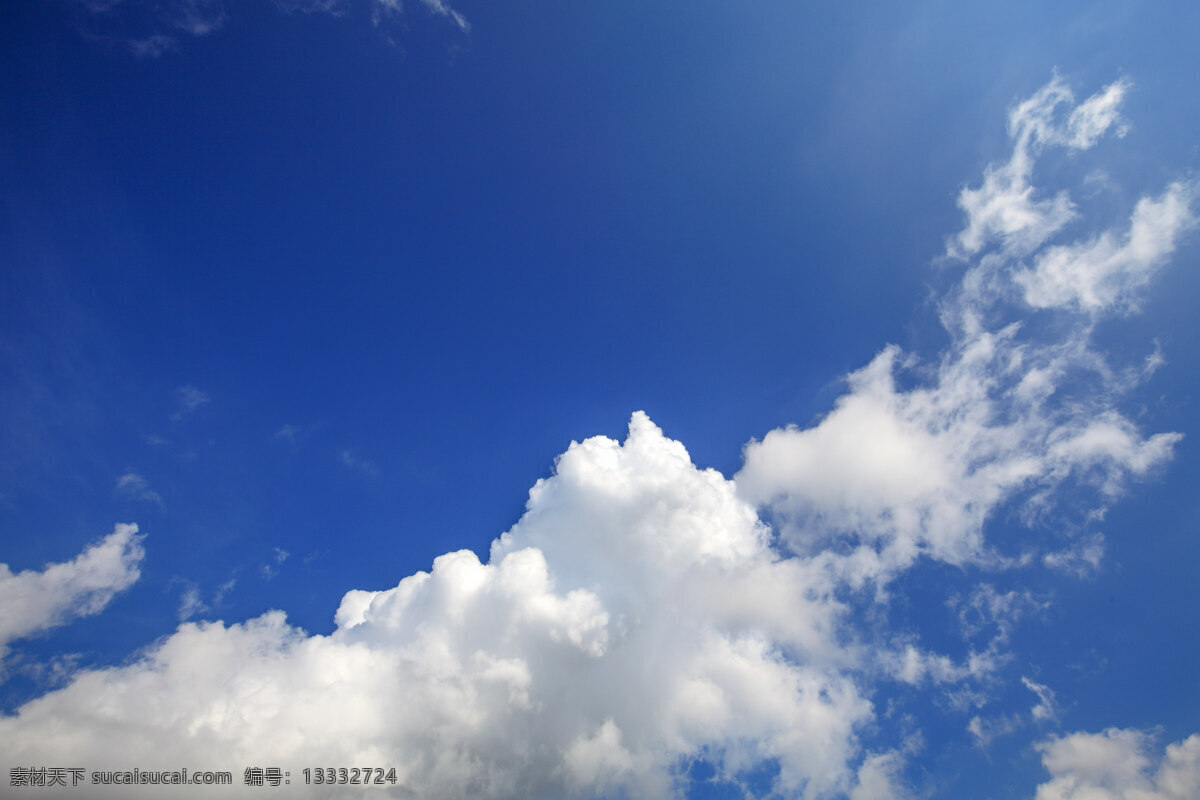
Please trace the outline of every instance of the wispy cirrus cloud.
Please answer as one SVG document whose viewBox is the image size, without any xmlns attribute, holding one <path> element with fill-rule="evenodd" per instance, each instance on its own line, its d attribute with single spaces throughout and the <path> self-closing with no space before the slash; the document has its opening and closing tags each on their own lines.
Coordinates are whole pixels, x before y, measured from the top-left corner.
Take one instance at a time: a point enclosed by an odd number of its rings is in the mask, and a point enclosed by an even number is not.
<svg viewBox="0 0 1200 800">
<path fill-rule="evenodd" d="M 278 440 L 284 441 L 290 444 L 295 444 L 297 440 L 297 436 L 300 431 L 300 427 L 290 424 L 284 424 L 274 433 L 274 438 Z"/>
<path fill-rule="evenodd" d="M 373 461 L 363 458 L 358 455 L 351 449 L 343 449 L 339 455 L 342 465 L 348 469 L 359 472 L 368 477 L 373 478 L 377 477 L 379 473 L 377 467 Z"/>
<path fill-rule="evenodd" d="M 1020 269 L 1014 278 L 1029 305 L 1036 308 L 1056 308 L 1069 307 L 1097 314 L 1109 310 L 1133 310 L 1138 298 L 1137 291 L 1147 284 L 1155 272 L 1173 253 L 1181 236 L 1195 226 L 1196 218 L 1192 211 L 1196 186 L 1190 183 L 1174 182 L 1158 197 L 1141 199 L 1134 210 L 1127 230 L 1123 232 L 1106 231 L 1088 240 L 1050 248 L 1038 255 L 1031 267 Z"/>
<path fill-rule="evenodd" d="M 1077 106 L 1073 94 L 1062 78 L 1056 77 L 1031 97 L 1019 103 L 1009 112 L 1008 129 L 1015 145 L 1009 161 L 986 167 L 982 186 L 960 190 L 958 204 L 967 215 L 967 227 L 947 240 L 947 256 L 965 259 L 974 256 L 990 243 L 998 243 L 1006 255 L 1019 255 L 1037 248 L 1076 216 L 1075 206 L 1064 192 L 1042 198 L 1031 183 L 1034 165 L 1039 154 L 1048 147 L 1058 146 L 1073 150 L 1089 149 L 1111 128 L 1120 137 L 1128 131 L 1117 110 L 1132 84 L 1121 79 Z"/>
<path fill-rule="evenodd" d="M 290 557 L 290 553 L 282 548 L 274 547 L 271 560 L 260 565 L 259 572 L 261 577 L 265 580 L 270 580 L 277 576 L 281 565 Z M 232 588 L 232 582 L 229 587 Z"/>
<path fill-rule="evenodd" d="M 129 40 L 128 46 L 131 53 L 135 56 L 141 58 L 157 58 L 168 52 L 176 50 L 178 46 L 177 40 L 173 37 L 162 34 L 154 34 L 144 38 Z"/>
<path fill-rule="evenodd" d="M 118 492 L 125 496 L 139 501 L 152 503 L 161 508 L 165 508 L 165 504 L 160 494 L 150 488 L 147 480 L 139 474 L 131 471 L 120 476 L 115 484 Z"/>
<path fill-rule="evenodd" d="M 1106 274 L 1109 252 L 1088 242 L 1113 242 L 1119 235 L 1107 231 L 1081 243 L 1046 244 L 1076 212 L 1066 190 L 1046 199 L 1029 183 L 1035 157 L 1048 147 L 1088 148 L 1120 119 L 1116 107 L 1129 84 L 1121 80 L 1074 107 L 1070 90 L 1057 78 L 1008 115 L 1014 153 L 1006 163 L 987 167 L 982 187 L 963 190 L 959 202 L 967 216 L 965 228 L 948 242 L 949 253 L 969 261 L 959 284 L 940 300 L 940 316 L 952 343 L 931 366 L 891 345 L 848 379 L 849 390 L 817 426 L 774 430 L 745 448 L 745 465 L 735 478 L 745 497 L 774 511 L 789 545 L 806 554 L 840 541 L 852 550 L 838 561 L 854 582 L 885 581 L 922 557 L 958 564 L 1006 561 L 984 538 L 984 523 L 1003 504 L 1023 495 L 1026 513 L 1043 513 L 1061 485 L 1068 482 L 1095 490 L 1093 513 L 1098 517 L 1129 479 L 1142 476 L 1169 459 L 1180 433 L 1143 434 L 1116 404 L 1142 380 L 1138 370 L 1115 370 L 1091 343 L 1092 322 L 1099 311 L 1130 307 L 1141 281 L 1123 282 L 1107 304 L 1082 306 L 1073 295 L 1035 303 L 1023 290 L 1031 279 L 1024 265 L 1065 249 L 1077 254 L 1079 271 Z M 1154 264 L 1171 252 L 1190 215 L 1190 194 L 1173 183 L 1162 200 L 1140 200 L 1126 247 Z M 1051 341 L 1026 335 L 1022 323 L 997 321 L 1050 308 L 1070 314 L 1059 339 Z M 900 376 L 916 388 L 899 389 Z"/>
<path fill-rule="evenodd" d="M 273 0 L 276 7 L 284 13 L 325 13 L 333 15 L 338 15 L 346 12 L 346 3 L 342 0 Z"/>
<path fill-rule="evenodd" d="M 177 613 L 179 621 L 184 622 L 198 615 L 209 611 L 209 607 L 202 601 L 200 588 L 195 582 L 185 581 L 183 590 L 180 595 L 179 605 Z"/>
<path fill-rule="evenodd" d="M 1037 696 L 1038 701 L 1032 708 L 1030 713 L 1032 718 L 1035 722 L 1046 722 L 1056 720 L 1058 716 L 1058 709 L 1055 692 L 1047 686 L 1022 675 L 1021 682 L 1026 688 Z"/>
<path fill-rule="evenodd" d="M 420 0 L 421 4 L 428 10 L 436 15 L 444 17 L 449 20 L 464 33 L 469 32 L 471 26 L 464 16 L 443 0 Z M 374 0 L 375 6 L 375 17 L 376 21 L 387 15 L 399 13 L 403 7 L 401 0 Z"/>
<path fill-rule="evenodd" d="M 220 31 L 229 20 L 228 4 L 220 0 L 165 0 L 161 3 L 142 0 L 73 0 L 81 15 L 80 23 L 89 39 L 117 42 L 138 58 L 156 58 L 180 49 L 181 40 L 204 38 Z M 404 14 L 404 4 L 398 0 L 272 0 L 276 9 L 283 14 L 320 14 L 336 17 L 357 16 L 370 19 L 376 27 Z M 444 0 L 419 0 L 420 6 L 433 16 L 443 18 L 464 34 L 470 31 L 470 25 L 466 17 Z"/>
<path fill-rule="evenodd" d="M 172 421 L 178 421 L 190 415 L 203 406 L 212 401 L 209 395 L 191 385 L 186 385 L 176 390 L 176 409 L 170 416 Z"/>
</svg>

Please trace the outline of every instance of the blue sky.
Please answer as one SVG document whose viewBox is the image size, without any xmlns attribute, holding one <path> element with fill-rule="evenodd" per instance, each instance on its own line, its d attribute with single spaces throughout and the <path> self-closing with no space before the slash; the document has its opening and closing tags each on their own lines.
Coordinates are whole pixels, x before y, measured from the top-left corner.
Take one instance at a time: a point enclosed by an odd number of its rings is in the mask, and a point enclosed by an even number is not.
<svg viewBox="0 0 1200 800">
<path fill-rule="evenodd" d="M 934 2 L 867 11 L 842 4 L 513 3 L 56 0 L 0 8 L 0 563 L 0 750 L 28 765 L 242 770 L 252 764 L 398 767 L 406 790 L 432 796 L 825 797 L 1083 798 L 1089 790 L 1179 800 L 1200 784 L 1196 571 L 1198 326 L 1195 40 L 1200 12 L 1187 3 L 1013 3 L 991 10 Z"/>
</svg>

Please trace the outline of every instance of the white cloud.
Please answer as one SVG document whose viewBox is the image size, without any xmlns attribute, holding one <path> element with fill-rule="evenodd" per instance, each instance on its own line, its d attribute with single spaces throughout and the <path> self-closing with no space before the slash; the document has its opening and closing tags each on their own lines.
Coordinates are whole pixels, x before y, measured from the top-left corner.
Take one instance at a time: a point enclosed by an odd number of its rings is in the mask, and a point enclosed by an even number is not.
<svg viewBox="0 0 1200 800">
<path fill-rule="evenodd" d="M 730 779 L 776 758 L 780 792 L 813 799 L 851 791 L 868 798 L 895 771 L 890 761 L 863 759 L 857 732 L 873 711 L 853 675 L 856 656 L 838 645 L 836 628 L 841 612 L 822 571 L 796 559 L 781 560 L 769 545 L 769 532 L 722 475 L 692 466 L 686 450 L 638 413 L 624 445 L 600 436 L 574 445 L 558 459 L 555 476 L 537 482 L 522 520 L 495 542 L 486 564 L 469 551 L 448 554 L 386 591 L 351 591 L 343 598 L 332 636 L 307 636 L 276 611 L 241 624 L 187 623 L 127 667 L 80 672 L 68 686 L 24 705 L 16 716 L 0 720 L 0 747 L 18 764 L 54 756 L 80 763 L 124 765 L 134 753 L 181 763 L 376 763 L 396 766 L 403 785 L 420 796 L 548 796 L 607 789 L 641 797 L 663 797 L 678 780 L 677 767 L 692 757 L 709 756 Z"/>
<path fill-rule="evenodd" d="M 378 476 L 378 470 L 373 461 L 361 458 L 349 449 L 345 449 L 340 452 L 340 459 L 342 463 L 346 468 L 359 471 L 369 477 L 373 478 Z"/>
<path fill-rule="evenodd" d="M 988 629 L 994 629 L 996 637 L 1007 641 L 1017 621 L 1027 613 L 1041 611 L 1048 607 L 1048 602 L 1039 600 L 1028 590 L 1011 590 L 1002 594 L 990 584 L 985 583 L 977 586 L 968 596 L 951 598 L 947 605 L 957 608 L 960 627 L 965 637 L 971 638 Z"/>
<path fill-rule="evenodd" d="M 1038 787 L 1035 800 L 1193 800 L 1200 795 L 1200 734 L 1194 734 L 1182 741 L 1169 745 L 1155 770 L 1149 752 L 1152 743 L 1150 737 L 1140 731 L 1110 728 L 1099 734 L 1080 732 L 1048 740 L 1038 745 L 1045 768 L 1051 773 L 1052 779 Z"/>
<path fill-rule="evenodd" d="M 277 576 L 279 572 L 279 567 L 290 555 L 287 550 L 274 546 L 272 556 L 272 563 L 265 563 L 261 564 L 259 570 L 261 577 L 265 580 L 270 580 Z"/>
<path fill-rule="evenodd" d="M 287 424 L 283 424 L 274 435 L 274 438 L 286 441 L 294 444 L 297 436 L 300 430 L 298 426 Z"/>
<path fill-rule="evenodd" d="M 463 15 L 454 9 L 444 0 L 420 0 L 421 4 L 428 10 L 437 15 L 445 17 L 451 21 L 464 33 L 470 31 L 470 24 Z M 399 13 L 403 5 L 401 0 L 374 0 L 376 10 L 375 17 L 377 21 L 384 15 L 389 15 Z"/>
<path fill-rule="evenodd" d="M 963 188 L 959 196 L 959 205 L 967 213 L 967 226 L 947 243 L 947 256 L 966 258 L 977 254 L 990 243 L 998 243 L 1004 253 L 1020 255 L 1037 248 L 1076 216 L 1075 206 L 1064 192 L 1051 197 L 1041 197 L 1030 183 L 1037 154 L 1049 144 L 1076 150 L 1091 148 L 1107 130 L 1116 125 L 1117 135 L 1124 135 L 1126 128 L 1121 122 L 1117 109 L 1130 85 L 1127 81 L 1118 81 L 1072 109 L 1064 121 L 1061 110 L 1073 103 L 1073 93 L 1058 76 L 1028 99 L 1016 105 L 1009 113 L 1008 129 L 1015 146 L 1010 160 L 1003 164 L 993 164 L 986 169 L 983 184 L 977 189 Z"/>
<path fill-rule="evenodd" d="M 1099 569 L 1104 553 L 1104 538 L 1102 534 L 1095 533 L 1075 543 L 1067 549 L 1048 553 L 1043 556 L 1042 561 L 1045 566 L 1082 577 L 1093 574 Z"/>
<path fill-rule="evenodd" d="M 186 621 L 197 615 L 208 611 L 208 606 L 202 601 L 199 587 L 194 583 L 187 581 L 180 597 L 180 605 L 177 613 L 179 621 Z"/>
<path fill-rule="evenodd" d="M 151 7 L 150 11 L 168 25 L 197 37 L 206 35 L 218 29 L 223 23 L 226 17 L 221 0 L 167 0 Z M 121 0 L 75 0 L 91 14 L 98 16 L 111 16 L 116 9 L 142 11 L 138 3 L 125 3 Z M 145 39 L 129 42 L 135 54 L 143 56 L 156 56 L 174 44 L 174 40 L 162 34 L 154 34 Z"/>
<path fill-rule="evenodd" d="M 949 656 L 925 651 L 911 643 L 898 650 L 882 652 L 880 660 L 886 674 L 903 683 L 918 686 L 928 683 L 938 684 L 957 683 L 969 680 L 983 680 L 991 676 L 1002 664 L 1005 658 L 998 648 L 999 642 L 994 641 L 983 651 L 972 650 L 961 663 L 956 663 Z M 973 704 L 972 696 L 951 692 L 952 704 L 962 705 L 961 701 L 956 703 L 953 698 L 961 696 L 966 697 L 968 704 Z"/>
<path fill-rule="evenodd" d="M 1086 149 L 1092 147 L 1107 130 L 1116 124 L 1116 135 L 1123 137 L 1128 131 L 1128 126 L 1119 116 L 1119 107 L 1127 91 L 1132 87 L 1128 80 L 1123 79 L 1115 82 L 1073 109 L 1067 121 L 1066 132 L 1066 146 L 1076 149 Z"/>
<path fill-rule="evenodd" d="M 180 49 L 180 39 L 205 37 L 220 30 L 229 18 L 224 0 L 163 0 L 154 3 L 128 2 L 121 0 L 73 0 L 85 13 L 89 22 L 87 35 L 89 39 L 117 44 L 138 58 L 152 59 Z M 343 0 L 271 0 L 281 14 L 323 14 L 334 18 L 353 17 L 352 6 Z M 471 26 L 465 16 L 445 0 L 419 0 L 421 6 L 429 13 L 447 21 L 464 34 L 470 32 Z M 371 20 L 377 26 L 386 19 L 397 18 L 403 13 L 405 4 L 400 0 L 367 0 Z"/>
<path fill-rule="evenodd" d="M 1091 284 L 1072 284 L 1074 295 L 1054 298 L 1057 305 L 1084 301 L 1092 312 L 1128 310 L 1130 294 L 1173 249 L 1179 232 L 1190 223 L 1189 192 L 1176 183 L 1160 199 L 1142 199 L 1120 247 L 1116 233 L 1105 232 L 1096 239 L 1039 250 L 1075 212 L 1066 192 L 1041 201 L 1030 182 L 1036 156 L 1047 144 L 1086 149 L 1118 121 L 1117 106 L 1129 84 L 1120 81 L 1073 108 L 1071 91 L 1058 78 L 1009 112 L 1009 129 L 1015 145 L 1009 162 L 987 168 L 983 187 L 961 194 L 968 225 L 949 245 L 952 254 L 967 258 L 993 248 L 967 266 L 960 284 L 942 298 L 939 312 L 952 342 L 936 364 L 927 366 L 891 345 L 848 379 L 848 390 L 816 426 L 773 430 L 745 447 L 743 468 L 734 479 L 745 498 L 776 513 L 787 545 L 804 554 L 836 549 L 843 574 L 855 583 L 885 582 L 922 556 L 950 563 L 1018 563 L 1022 558 L 999 556 L 984 538 L 984 524 L 1002 505 L 1021 499 L 1024 516 L 1033 520 L 1050 509 L 1059 486 L 1069 481 L 1095 490 L 1093 518 L 1128 484 L 1170 458 L 1179 433 L 1144 434 L 1117 409 L 1117 401 L 1153 369 L 1114 371 L 1090 343 L 1091 317 L 1080 319 L 1055 341 L 1034 339 L 1017 323 L 988 326 L 1037 278 L 1040 293 L 1050 292 L 1049 271 L 1021 267 L 1031 255 L 1035 264 L 1064 259 L 1054 253 L 1075 253 L 1073 272 L 1087 272 Z M 1100 556 L 1094 546 L 1079 556 L 1086 561 Z M 899 389 L 901 377 L 914 386 Z"/>
<path fill-rule="evenodd" d="M 984 749 L 996 738 L 1016 731 L 1021 725 L 1021 720 L 1014 716 L 1000 716 L 993 718 L 986 718 L 976 715 L 969 720 L 967 729 L 974 739 L 977 747 Z"/>
<path fill-rule="evenodd" d="M 855 785 L 848 795 L 849 800 L 901 800 L 911 796 L 904 786 L 902 776 L 904 761 L 903 757 L 897 750 L 884 753 L 874 754 L 865 759 L 857 774 Z"/>
<path fill-rule="evenodd" d="M 1049 603 L 1035 599 L 1030 592 L 1014 590 L 1001 594 L 991 584 L 980 584 L 966 597 L 956 595 L 947 600 L 946 605 L 957 610 L 959 625 L 965 640 L 969 641 L 985 632 L 991 633 L 986 645 L 980 647 L 972 646 L 959 662 L 946 655 L 925 650 L 913 641 L 901 641 L 899 645 L 879 650 L 879 663 L 884 673 L 900 682 L 914 686 L 956 684 L 973 681 L 978 685 L 992 681 L 999 670 L 1012 659 L 1005 649 L 1017 621 L 1029 611 L 1042 611 Z M 986 702 L 986 694 L 959 686 L 952 686 L 945 694 L 952 707 L 965 708 Z"/>
<path fill-rule="evenodd" d="M 131 585 L 140 576 L 139 565 L 144 555 L 136 524 L 118 524 L 108 536 L 87 548 L 70 562 L 49 564 L 40 571 L 28 570 L 13 574 L 7 564 L 0 564 L 0 658 L 11 641 L 64 624 L 74 618 L 93 615 L 100 612 L 116 594 Z"/>
<path fill-rule="evenodd" d="M 202 406 L 210 402 L 210 396 L 193 386 L 187 385 L 176 390 L 177 408 L 171 416 L 172 421 L 178 421 L 192 413 Z"/>
<path fill-rule="evenodd" d="M 1044 722 L 1057 720 L 1058 711 L 1054 692 L 1048 686 L 1036 682 L 1023 675 L 1021 679 L 1023 685 L 1037 696 L 1038 702 L 1031 710 L 1031 717 L 1036 722 Z"/>
<path fill-rule="evenodd" d="M 173 0 L 172 4 L 166 7 L 174 26 L 195 37 L 203 36 L 213 32 L 222 26 L 226 18 L 222 3 L 218 0 Z"/>
<path fill-rule="evenodd" d="M 866 366 L 848 376 L 846 391 L 814 426 L 776 429 L 744 447 L 744 465 L 734 478 L 741 497 L 772 514 L 782 544 L 805 560 L 825 566 L 833 583 L 875 588 L 876 601 L 886 602 L 891 580 L 924 557 L 963 567 L 1013 568 L 1035 563 L 1083 575 L 1099 569 L 1104 537 L 1086 528 L 1133 480 L 1144 476 L 1170 458 L 1179 433 L 1144 434 L 1119 408 L 1120 399 L 1151 375 L 1162 359 L 1159 349 L 1141 366 L 1115 370 L 1090 341 L 1094 323 L 1101 315 L 1136 310 L 1136 292 L 1174 250 L 1181 232 L 1192 224 L 1190 188 L 1174 183 L 1162 196 L 1139 201 L 1127 232 L 1108 231 L 1073 243 L 1048 245 L 1077 212 L 1067 192 L 1044 195 L 1031 184 L 1037 155 L 1051 145 L 1082 151 L 1120 123 L 1118 105 L 1129 84 L 1120 81 L 1077 106 L 1063 81 L 1056 79 L 1010 112 L 1011 159 L 987 168 L 983 185 L 960 195 L 967 226 L 947 244 L 949 254 L 967 261 L 960 283 L 940 298 L 939 311 L 951 344 L 932 365 L 889 345 Z M 962 710 L 986 704 L 1002 668 L 1012 661 L 1008 640 L 1019 617 L 1046 605 L 1020 589 L 1002 593 L 985 584 L 959 603 L 960 621 L 968 640 L 987 630 L 991 639 L 957 659 L 924 649 L 911 634 L 875 646 L 881 672 L 912 686 L 941 686 L 951 707 Z M 986 536 L 988 521 L 1003 511 L 1048 535 L 1011 553 Z M 1039 329 L 1007 320 L 1045 305 L 1088 311 Z M 1020 723 L 1016 718 L 974 716 L 967 728 L 981 746 Z M 1085 276 L 1050 301 L 1053 271 L 1043 265 L 1072 253 L 1072 273 Z M 1040 698 L 1031 713 L 1036 721 L 1052 721 L 1057 714 L 1052 690 L 1025 677 L 1024 684 Z M 1068 514 L 1070 537 L 1048 533 L 1056 514 Z M 1072 507 L 1064 510 L 1056 502 L 1071 487 Z M 1036 279 L 1040 296 L 1029 295 Z"/>
<path fill-rule="evenodd" d="M 328 13 L 334 15 L 339 15 L 344 12 L 342 0 L 274 0 L 276 7 L 284 13 Z"/>
<path fill-rule="evenodd" d="M 164 505 L 162 497 L 156 492 L 150 489 L 148 483 L 145 478 L 134 472 L 127 472 L 119 477 L 116 484 L 117 491 L 129 497 L 140 501 L 153 503 L 163 509 Z"/>
<path fill-rule="evenodd" d="M 570 444 L 551 477 L 536 482 L 520 522 L 493 542 L 485 562 L 471 551 L 449 552 L 388 590 L 349 590 L 336 611 L 332 635 L 307 635 L 276 610 L 242 623 L 188 622 L 124 666 L 87 671 L 0 721 L 0 748 L 17 764 L 61 759 L 120 767 L 149 752 L 166 764 L 371 764 L 397 768 L 401 791 L 423 797 L 562 797 L 597 793 L 642 798 L 671 797 L 694 759 L 709 760 L 719 778 L 735 783 L 767 767 L 778 767 L 772 789 L 787 797 L 871 799 L 902 796 L 903 755 L 865 747 L 878 721 L 868 695 L 881 676 L 908 684 L 955 684 L 952 705 L 961 710 L 987 703 L 986 689 L 1011 658 L 1005 647 L 1018 618 L 1043 606 L 1031 593 L 982 585 L 957 606 L 966 639 L 987 631 L 990 637 L 959 660 L 923 649 L 918 640 L 881 633 L 875 623 L 886 614 L 889 581 L 923 557 L 961 566 L 1055 565 L 1100 560 L 1086 530 L 1063 550 L 1006 555 L 984 535 L 987 522 L 1008 503 L 1035 518 L 1051 513 L 1062 484 L 1085 490 L 1097 515 L 1127 484 L 1169 458 L 1178 434 L 1143 435 L 1117 405 L 1147 370 L 1113 370 L 1089 343 L 1093 315 L 1069 315 L 1075 325 L 1056 341 L 1035 341 L 1019 324 L 994 325 L 997 309 L 1023 297 L 1017 275 L 1076 212 L 1065 192 L 1043 200 L 1030 184 L 1034 157 L 1048 144 L 1083 150 L 1119 123 L 1117 108 L 1126 85 L 1119 82 L 1078 106 L 1058 78 L 1009 114 L 1015 152 L 1007 164 L 989 167 L 982 187 L 960 197 L 968 222 L 950 250 L 973 261 L 939 307 L 951 344 L 928 366 L 890 345 L 848 379 L 848 391 L 816 426 L 775 430 L 745 446 L 745 465 L 733 480 L 693 465 L 683 445 L 669 439 L 641 412 L 633 414 L 624 444 L 601 436 Z M 1018 722 L 976 716 L 966 726 L 981 744 Z M 1040 699 L 1034 716 L 1054 717 L 1051 690 L 1024 679 Z M 1173 235 L 1171 226 L 1147 225 L 1145 253 Z M 345 449 L 342 464 L 373 473 L 375 466 Z M 280 551 L 261 571 L 268 578 L 287 555 Z M 778 531 L 760 521 L 758 509 L 769 509 Z M 873 602 L 867 622 L 852 612 Z"/>
<path fill-rule="evenodd" d="M 226 596 L 232 591 L 236 584 L 236 578 L 231 578 L 218 586 L 213 598 L 213 603 L 219 605 L 223 602 Z"/>
<path fill-rule="evenodd" d="M 128 41 L 128 46 L 133 55 L 142 58 L 156 58 L 169 51 L 177 49 L 177 41 L 172 37 L 161 34 L 154 34 L 145 38 Z"/>
<path fill-rule="evenodd" d="M 1196 219 L 1191 210 L 1195 193 L 1193 185 L 1176 182 L 1171 184 L 1159 198 L 1141 198 L 1133 212 L 1128 230 L 1120 237 L 1110 230 L 1088 241 L 1049 248 L 1036 259 L 1033 267 L 1019 270 L 1014 277 L 1027 303 L 1036 308 L 1064 307 L 1090 312 L 1106 310 L 1114 307 L 1129 308 L 1136 304 L 1136 293 L 1173 252 L 1181 235 L 1195 225 Z"/>
<path fill-rule="evenodd" d="M 122 0 L 75 0 L 76 3 L 92 14 L 103 14 L 109 12 L 116 6 L 122 2 Z"/>
</svg>

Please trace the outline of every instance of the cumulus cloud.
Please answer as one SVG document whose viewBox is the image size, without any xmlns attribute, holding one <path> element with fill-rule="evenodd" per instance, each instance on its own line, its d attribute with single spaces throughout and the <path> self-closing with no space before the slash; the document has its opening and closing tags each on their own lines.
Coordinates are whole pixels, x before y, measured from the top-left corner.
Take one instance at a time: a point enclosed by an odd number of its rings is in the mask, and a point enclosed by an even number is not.
<svg viewBox="0 0 1200 800">
<path fill-rule="evenodd" d="M 10 642 L 50 628 L 62 625 L 74 618 L 97 614 L 120 592 L 137 580 L 140 575 L 139 566 L 144 554 L 137 526 L 132 524 L 117 524 L 111 534 L 89 547 L 69 562 L 49 564 L 40 571 L 27 570 L 14 574 L 6 564 L 0 564 L 0 658 Z"/>
<path fill-rule="evenodd" d="M 1167 746 L 1160 760 L 1151 755 L 1152 739 L 1142 731 L 1111 728 L 1101 733 L 1080 732 L 1048 740 L 1038 745 L 1044 765 L 1053 778 L 1037 788 L 1036 800 L 1192 800 L 1200 795 L 1200 734 L 1193 734 L 1186 739 Z"/>
<path fill-rule="evenodd" d="M 534 485 L 522 520 L 494 542 L 486 563 L 470 551 L 450 552 L 389 590 L 347 592 L 336 614 L 337 630 L 330 636 L 308 636 L 275 611 L 241 624 L 188 623 L 126 667 L 81 672 L 67 687 L 34 700 L 0 723 L 0 741 L 14 763 L 70 754 L 72 762 L 120 765 L 150 753 L 165 763 L 376 763 L 396 766 L 404 790 L 426 797 L 574 796 L 613 791 L 636 797 L 665 797 L 680 780 L 679 765 L 703 754 L 730 780 L 769 761 L 778 763 L 776 787 L 788 796 L 814 798 L 854 792 L 875 797 L 898 766 L 861 752 L 857 730 L 872 717 L 872 705 L 850 673 L 855 659 L 836 640 L 840 607 L 820 569 L 773 552 L 769 531 L 724 476 L 694 467 L 686 451 L 640 413 L 634 415 L 624 444 L 599 436 L 571 446 L 558 460 L 554 475 Z"/>
</svg>

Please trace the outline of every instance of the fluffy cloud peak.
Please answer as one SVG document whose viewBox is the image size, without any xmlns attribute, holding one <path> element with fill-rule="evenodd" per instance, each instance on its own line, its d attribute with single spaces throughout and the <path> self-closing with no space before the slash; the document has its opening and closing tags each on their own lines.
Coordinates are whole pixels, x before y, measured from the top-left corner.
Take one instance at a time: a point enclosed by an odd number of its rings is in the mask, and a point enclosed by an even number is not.
<svg viewBox="0 0 1200 800">
<path fill-rule="evenodd" d="M 624 443 L 598 436 L 572 445 L 557 461 L 555 474 L 536 483 L 521 521 L 495 541 L 487 563 L 469 551 L 450 552 L 388 590 L 347 592 L 336 614 L 337 629 L 330 636 L 309 636 L 275 611 L 242 624 L 186 623 L 128 667 L 80 672 L 69 686 L 23 706 L 16 717 L 0 720 L 0 744 L 18 761 L 35 761 L 51 752 L 81 763 L 123 765 L 132 753 L 154 753 L 165 762 L 375 763 L 396 766 L 402 787 L 423 797 L 519 797 L 572 796 L 611 791 L 646 798 L 671 797 L 680 786 L 680 766 L 703 754 L 729 779 L 767 763 L 778 763 L 777 788 L 792 797 L 818 798 L 876 785 L 890 773 L 883 762 L 861 769 L 858 730 L 873 715 L 835 635 L 840 612 L 821 570 L 773 552 L 768 531 L 728 479 L 693 465 L 685 449 L 637 412 Z"/>
<path fill-rule="evenodd" d="M 1195 734 L 1182 741 L 1168 746 L 1156 769 L 1152 771 L 1151 738 L 1141 731 L 1110 728 L 1101 733 L 1080 732 L 1048 740 L 1038 745 L 1044 765 L 1053 778 L 1037 788 L 1036 800 L 1193 800 L 1200 795 L 1200 734 Z"/>
</svg>

